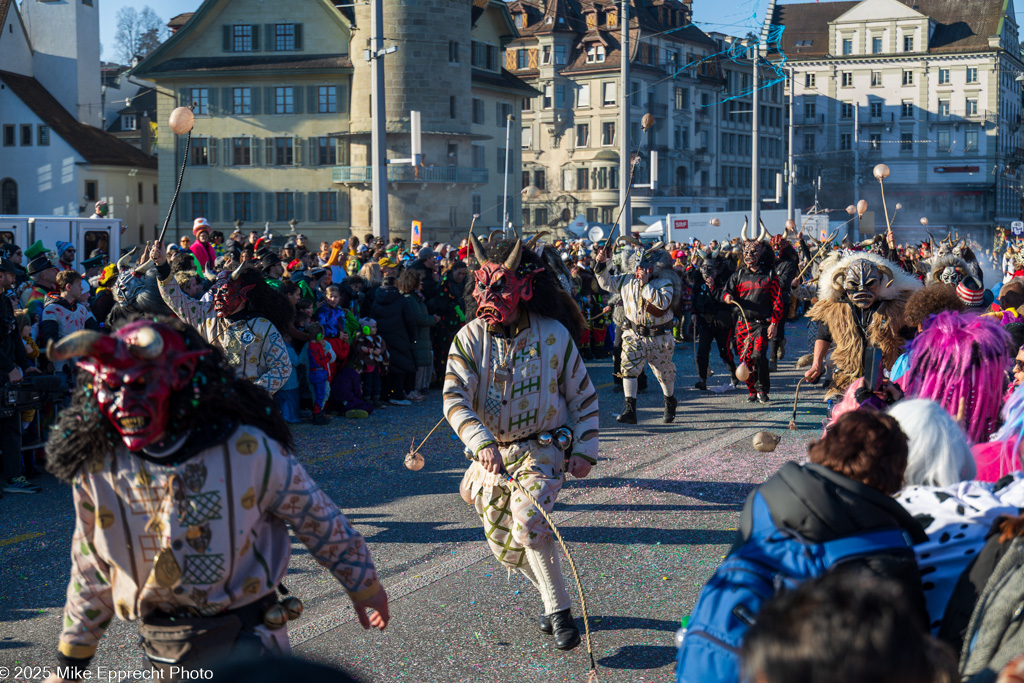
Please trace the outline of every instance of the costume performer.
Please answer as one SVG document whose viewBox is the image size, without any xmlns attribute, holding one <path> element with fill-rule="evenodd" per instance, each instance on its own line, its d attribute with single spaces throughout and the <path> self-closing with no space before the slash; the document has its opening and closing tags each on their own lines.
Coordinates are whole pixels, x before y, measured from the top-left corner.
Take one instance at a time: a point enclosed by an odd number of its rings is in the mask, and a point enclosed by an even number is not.
<svg viewBox="0 0 1024 683">
<path fill-rule="evenodd" d="M 779 321 L 776 335 L 769 340 L 768 353 L 770 371 L 776 372 L 778 361 L 784 359 L 786 346 L 785 337 L 785 328 L 790 309 L 790 303 L 793 290 L 792 284 L 799 272 L 799 258 L 795 249 L 785 235 L 772 235 L 769 240 L 775 258 L 774 271 L 779 281 L 783 307 L 783 314 Z"/>
<path fill-rule="evenodd" d="M 568 651 L 580 643 L 550 527 L 528 500 L 513 491 L 502 472 L 514 477 L 550 514 L 567 471 L 577 477 L 587 477 L 598 451 L 598 405 L 596 392 L 574 341 L 586 324 L 576 306 L 541 260 L 519 240 L 490 243 L 487 249 L 471 234 L 474 255 L 480 263 L 468 288 L 466 303 L 467 317 L 473 318 L 457 334 L 449 352 L 443 394 L 445 416 L 475 461 L 468 469 L 459 488 L 463 499 L 477 510 L 492 552 L 504 566 L 520 571 L 539 590 L 545 607 L 538 624 L 542 633 L 553 634 L 556 647 Z"/>
<path fill-rule="evenodd" d="M 727 304 L 737 303 L 743 312 L 735 311 L 736 327 L 735 340 L 741 362 L 748 366 L 750 373 L 746 381 L 748 392 L 748 402 L 770 403 L 770 367 L 768 355 L 768 341 L 775 338 L 784 312 L 780 283 L 773 269 L 775 255 L 766 239 L 767 233 L 762 223 L 760 236 L 756 239 L 746 239 L 747 221 L 740 230 L 743 241 L 741 266 L 729 279 L 723 301 Z"/>
<path fill-rule="evenodd" d="M 620 371 L 623 376 L 625 403 L 624 412 L 615 418 L 621 423 L 636 424 L 637 377 L 648 362 L 662 389 L 664 397 L 664 423 L 672 423 L 675 417 L 677 403 L 674 393 L 676 372 L 673 360 L 675 341 L 672 335 L 673 311 L 681 290 L 681 280 L 673 269 L 671 257 L 660 242 L 648 249 L 635 252 L 632 260 L 634 265 L 621 275 L 612 276 L 608 268 L 608 253 L 604 248 L 597 252 L 598 265 L 596 271 L 599 285 L 608 292 L 620 295 L 623 303 L 625 318 L 620 331 L 623 340 Z"/>
<path fill-rule="evenodd" d="M 141 645 L 152 666 L 167 680 L 171 665 L 194 670 L 229 652 L 288 654 L 287 621 L 302 611 L 296 597 L 279 602 L 275 593 L 288 570 L 290 548 L 289 525 L 319 563 L 332 572 L 351 598 L 362 626 L 384 628 L 388 620 L 387 599 L 364 539 L 291 454 L 291 436 L 270 395 L 235 375 L 222 356 L 185 323 L 163 319 L 132 322 L 111 336 L 80 330 L 49 347 L 51 359 L 78 357 L 83 372 L 69 408 L 63 411 L 47 446 L 49 471 L 72 484 L 76 523 L 72 544 L 72 566 L 58 647 L 61 666 L 86 667 L 112 617 L 141 622 Z"/>
<path fill-rule="evenodd" d="M 717 345 L 719 355 L 730 371 L 732 385 L 737 385 L 738 381 L 735 375 L 736 365 L 731 347 L 733 324 L 730 308 L 723 300 L 730 273 L 728 265 L 718 250 L 707 253 L 697 251 L 699 263 L 687 271 L 686 275 L 693 290 L 693 306 L 696 324 L 697 361 L 698 380 L 694 387 L 706 392 L 710 351 L 713 340 Z"/>
<path fill-rule="evenodd" d="M 882 256 L 865 252 L 854 252 L 823 264 L 819 277 L 818 301 L 807 314 L 811 320 L 820 324 L 815 342 L 811 366 L 805 373 L 807 381 L 816 382 L 823 372 L 825 359 L 833 344 L 832 360 L 836 367 L 828 395 L 842 394 L 853 381 L 864 374 L 864 352 L 869 345 L 880 350 L 884 369 L 891 369 L 906 341 L 903 331 L 905 306 L 912 293 L 921 286 L 921 282 Z"/>
<path fill-rule="evenodd" d="M 221 351 L 240 376 L 249 379 L 272 394 L 284 386 L 293 370 L 278 325 L 288 323 L 286 311 L 266 311 L 275 322 L 260 314 L 263 308 L 283 308 L 288 306 L 287 301 L 265 283 L 263 275 L 258 269 L 243 264 L 234 271 L 219 272 L 213 291 L 213 303 L 197 300 L 186 295 L 171 275 L 170 265 L 166 262 L 162 244 L 156 242 L 149 255 L 157 263 L 157 280 L 163 299 L 178 317 L 196 328 L 207 341 Z M 265 306 L 258 306 L 254 299 L 258 293 Z"/>
</svg>

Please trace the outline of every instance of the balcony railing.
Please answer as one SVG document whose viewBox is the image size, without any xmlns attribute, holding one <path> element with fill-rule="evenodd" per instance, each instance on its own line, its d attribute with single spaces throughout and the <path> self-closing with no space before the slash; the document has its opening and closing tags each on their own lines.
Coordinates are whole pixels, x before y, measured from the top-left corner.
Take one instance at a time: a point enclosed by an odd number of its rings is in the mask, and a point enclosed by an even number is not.
<svg viewBox="0 0 1024 683">
<path fill-rule="evenodd" d="M 961 122 L 988 123 L 998 123 L 998 116 L 993 112 L 980 110 L 974 113 L 956 112 L 929 112 L 928 116 L 929 122 L 948 122 L 957 123 Z"/>
<path fill-rule="evenodd" d="M 389 182 L 413 182 L 459 184 L 487 184 L 489 176 L 489 169 L 451 166 L 439 167 L 424 167 L 404 165 L 396 165 L 387 167 L 387 178 Z M 372 181 L 372 166 L 338 166 L 333 169 L 333 183 L 367 183 Z"/>
</svg>

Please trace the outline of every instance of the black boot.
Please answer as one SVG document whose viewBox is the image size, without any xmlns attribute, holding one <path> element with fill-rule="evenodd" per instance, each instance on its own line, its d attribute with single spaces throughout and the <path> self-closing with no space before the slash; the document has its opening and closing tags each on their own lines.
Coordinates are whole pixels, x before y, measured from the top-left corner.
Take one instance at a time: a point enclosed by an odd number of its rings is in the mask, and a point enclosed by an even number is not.
<svg viewBox="0 0 1024 683">
<path fill-rule="evenodd" d="M 677 400 L 674 396 L 664 396 L 664 410 L 663 423 L 668 424 L 673 422 L 676 416 Z"/>
<path fill-rule="evenodd" d="M 580 636 L 579 631 L 574 622 L 570 608 L 562 611 L 556 612 L 550 615 L 549 618 L 553 633 L 556 648 L 563 650 L 570 650 L 576 647 L 580 642 Z"/>
<path fill-rule="evenodd" d="M 547 635 L 551 635 L 553 632 L 551 621 L 551 617 L 544 614 L 540 614 L 538 621 L 538 628 L 540 632 Z"/>
<path fill-rule="evenodd" d="M 694 388 L 703 391 L 707 391 L 706 379 L 701 379 L 695 383 Z"/>
<path fill-rule="evenodd" d="M 637 424 L 636 407 L 636 398 L 626 397 L 624 411 L 616 417 L 617 422 L 628 424 Z"/>
</svg>

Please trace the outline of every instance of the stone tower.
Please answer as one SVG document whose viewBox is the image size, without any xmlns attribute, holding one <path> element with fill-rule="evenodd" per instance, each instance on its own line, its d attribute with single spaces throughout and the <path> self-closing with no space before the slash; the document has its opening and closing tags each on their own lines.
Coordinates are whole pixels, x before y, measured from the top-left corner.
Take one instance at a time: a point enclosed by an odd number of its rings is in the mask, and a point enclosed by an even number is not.
<svg viewBox="0 0 1024 683">
<path fill-rule="evenodd" d="M 397 46 L 399 50 L 384 57 L 388 158 L 410 157 L 410 110 L 421 111 L 423 168 L 414 169 L 407 165 L 389 167 L 389 221 L 392 235 L 408 239 L 412 220 L 421 220 L 429 239 L 437 239 L 453 228 L 468 226 L 473 179 L 467 171 L 472 164 L 471 134 L 472 98 L 471 36 L 472 4 L 469 0 L 385 0 L 384 5 L 385 46 Z M 364 55 L 371 38 L 371 10 L 367 3 L 355 7 L 356 26 L 350 48 L 354 71 L 352 78 L 350 163 L 355 167 L 369 165 L 370 150 L 371 68 Z M 370 183 L 349 185 L 353 234 L 361 235 L 372 227 Z M 451 62 L 449 50 L 454 42 L 463 57 Z"/>
<path fill-rule="evenodd" d="M 23 0 L 20 10 L 34 51 L 34 76 L 78 121 L 97 127 L 101 126 L 102 116 L 100 69 L 99 0 L 72 0 L 61 2 L 38 0 Z"/>
</svg>

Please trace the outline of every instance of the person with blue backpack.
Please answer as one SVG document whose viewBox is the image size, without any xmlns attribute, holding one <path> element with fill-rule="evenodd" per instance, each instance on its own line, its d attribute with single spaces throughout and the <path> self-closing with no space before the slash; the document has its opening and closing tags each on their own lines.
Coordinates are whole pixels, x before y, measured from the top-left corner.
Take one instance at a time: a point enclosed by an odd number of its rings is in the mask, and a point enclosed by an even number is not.
<svg viewBox="0 0 1024 683">
<path fill-rule="evenodd" d="M 761 606 L 774 596 L 826 571 L 863 571 L 899 584 L 917 619 L 908 628 L 926 629 L 927 615 L 921 581 L 912 546 L 928 539 L 918 522 L 891 496 L 902 488 L 908 453 L 907 439 L 893 417 L 875 411 L 857 410 L 845 414 L 828 427 L 823 438 L 809 445 L 807 464 L 788 463 L 747 497 L 741 516 L 736 541 L 728 556 L 702 590 L 687 625 L 677 657 L 677 683 L 737 683 L 740 679 L 740 650 L 746 632 L 756 624 Z"/>
</svg>

